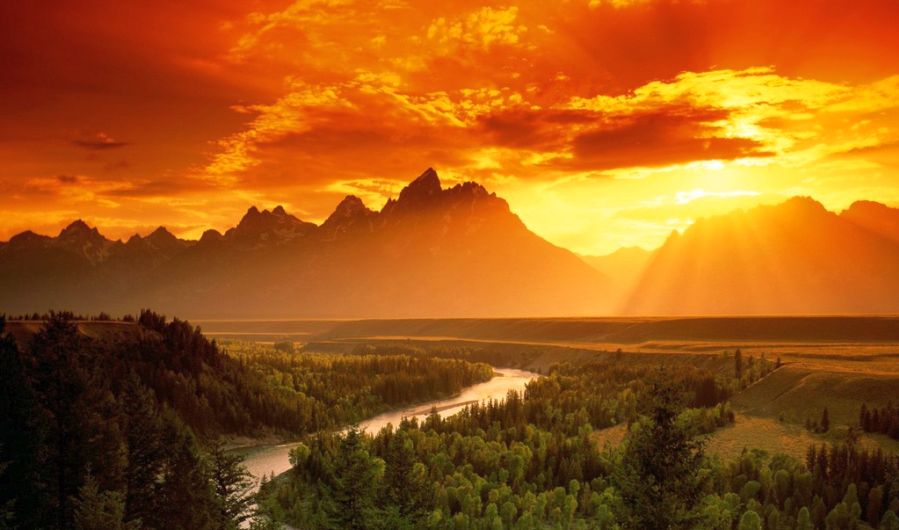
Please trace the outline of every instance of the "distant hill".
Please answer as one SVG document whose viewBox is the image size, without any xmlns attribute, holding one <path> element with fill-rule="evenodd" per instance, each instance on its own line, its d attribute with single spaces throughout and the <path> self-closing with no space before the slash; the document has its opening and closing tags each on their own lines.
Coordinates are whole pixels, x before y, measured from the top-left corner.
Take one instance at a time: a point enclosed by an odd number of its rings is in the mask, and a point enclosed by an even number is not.
<svg viewBox="0 0 899 530">
<path fill-rule="evenodd" d="M 899 311 L 899 235 L 896 229 L 899 210 L 874 203 L 858 203 L 842 214 L 830 212 L 811 198 L 795 197 L 783 203 L 699 220 L 682 234 L 673 234 L 654 255 L 636 286 L 623 303 L 623 313 L 645 315 L 894 313 Z"/>
<path fill-rule="evenodd" d="M 857 201 L 846 210 L 840 214 L 841 217 L 871 232 L 878 234 L 899 244 L 899 208 L 891 208 L 881 203 L 870 201 Z"/>
<path fill-rule="evenodd" d="M 211 318 L 466 316 L 509 316 L 578 315 L 602 313 L 612 306 L 605 277 L 569 251 L 550 244 L 526 228 L 505 201 L 471 181 L 444 190 L 436 172 L 429 168 L 378 212 L 370 210 L 357 197 L 347 196 L 321 226 L 294 217 L 279 206 L 270 211 L 251 207 L 237 225 L 224 233 L 208 230 L 199 241 L 181 241 L 162 227 L 146 237 L 134 236 L 126 242 L 107 240 L 98 230 L 76 220 L 54 238 L 25 231 L 0 246 L 0 311 L 15 313 L 63 309 L 85 312 L 132 312 L 149 305 L 165 312 Z"/>
</svg>

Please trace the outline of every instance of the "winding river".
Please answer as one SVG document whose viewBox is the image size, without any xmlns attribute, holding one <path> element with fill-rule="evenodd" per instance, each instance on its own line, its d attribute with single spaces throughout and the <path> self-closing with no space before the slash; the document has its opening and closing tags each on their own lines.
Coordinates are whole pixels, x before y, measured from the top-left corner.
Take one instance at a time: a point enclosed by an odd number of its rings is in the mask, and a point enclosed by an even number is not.
<svg viewBox="0 0 899 530">
<path fill-rule="evenodd" d="M 410 408 L 384 413 L 359 423 L 361 428 L 371 433 L 375 433 L 388 424 L 397 425 L 403 417 L 425 417 L 435 408 L 442 417 L 457 413 L 468 404 L 492 399 L 496 400 L 504 398 L 509 390 L 523 391 L 527 382 L 539 376 L 535 373 L 516 369 L 496 368 L 495 372 L 499 374 L 489 381 L 467 387 L 458 395 L 452 398 L 425 403 Z M 248 450 L 243 462 L 249 472 L 258 478 L 265 476 L 281 474 L 290 468 L 289 451 L 298 444 L 288 443 L 271 446 L 264 446 Z"/>
</svg>

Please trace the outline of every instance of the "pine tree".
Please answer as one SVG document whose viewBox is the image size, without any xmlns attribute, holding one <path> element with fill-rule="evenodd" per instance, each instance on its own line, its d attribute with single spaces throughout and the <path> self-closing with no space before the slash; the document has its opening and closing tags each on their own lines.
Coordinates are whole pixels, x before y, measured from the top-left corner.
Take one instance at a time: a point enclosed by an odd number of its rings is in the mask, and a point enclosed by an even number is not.
<svg viewBox="0 0 899 530">
<path fill-rule="evenodd" d="M 74 511 L 74 530 L 138 530 L 141 526 L 138 521 L 124 523 L 125 511 L 124 497 L 121 492 L 113 491 L 100 492 L 96 481 L 92 475 L 88 474 L 81 488 L 77 497 L 73 499 Z"/>
<path fill-rule="evenodd" d="M 821 419 L 820 424 L 820 428 L 823 433 L 829 432 L 830 427 L 830 423 L 829 414 L 827 407 L 826 406 L 823 410 Z"/>
<path fill-rule="evenodd" d="M 163 434 L 157 405 L 151 392 L 143 386 L 138 376 L 131 372 L 125 381 L 123 388 L 123 406 L 126 417 L 125 433 L 128 464 L 125 471 L 126 491 L 126 513 L 129 519 L 149 520 L 161 508 L 155 494 L 158 487 L 157 481 L 165 461 L 164 448 L 161 443 Z"/>
<path fill-rule="evenodd" d="M 48 422 L 48 437 L 46 446 L 51 456 L 45 471 L 49 476 L 45 479 L 52 485 L 54 497 L 51 508 L 59 528 L 70 528 L 73 524 L 73 517 L 71 499 L 77 496 L 84 459 L 81 453 L 86 447 L 86 436 L 79 413 L 79 402 L 89 385 L 87 377 L 81 365 L 80 357 L 91 355 L 89 346 L 65 314 L 55 314 L 31 340 L 29 358 L 33 360 L 31 371 L 34 376 L 33 389 L 52 421 Z"/>
<path fill-rule="evenodd" d="M 50 465 L 45 447 L 50 419 L 38 402 L 34 390 L 29 386 L 24 363 L 12 336 L 3 335 L 4 321 L 0 316 L 0 463 L 5 469 L 0 475 L 0 505 L 10 510 L 8 515 L 11 527 L 36 528 L 52 526 L 56 522 L 50 520 L 54 514 L 50 505 L 52 494 L 48 489 L 48 481 L 44 478 Z"/>
<path fill-rule="evenodd" d="M 742 516 L 739 521 L 738 530 L 762 530 L 762 522 L 760 517 L 754 510 L 747 510 Z"/>
<path fill-rule="evenodd" d="M 703 455 L 701 442 L 694 440 L 686 430 L 677 425 L 675 421 L 681 406 L 678 390 L 669 384 L 656 383 L 651 390 L 651 415 L 633 428 L 628 435 L 622 458 L 613 475 L 613 480 L 621 494 L 625 511 L 622 516 L 632 527 L 659 530 L 674 528 L 690 528 L 695 519 L 694 508 L 698 500 L 703 482 L 699 474 L 699 465 Z"/>
<path fill-rule="evenodd" d="M 810 511 L 807 507 L 803 506 L 800 510 L 797 516 L 797 523 L 796 530 L 813 530 Z"/>
<path fill-rule="evenodd" d="M 883 517 L 879 528 L 882 530 L 899 530 L 899 517 L 891 510 L 885 513 Z"/>
<path fill-rule="evenodd" d="M 163 433 L 163 442 L 166 456 L 155 497 L 158 501 L 158 509 L 144 522 L 146 526 L 179 530 L 219 530 L 217 503 L 209 476 L 204 468 L 192 434 L 175 419 L 165 419 Z"/>
<path fill-rule="evenodd" d="M 811 514 L 814 528 L 821 528 L 824 524 L 827 513 L 827 509 L 821 497 L 816 495 L 812 505 Z"/>
<path fill-rule="evenodd" d="M 355 425 L 342 438 L 335 460 L 331 478 L 331 488 L 336 507 L 336 512 L 331 514 L 340 527 L 351 530 L 364 530 L 371 527 L 376 517 L 375 501 L 379 483 L 384 474 L 385 468 L 384 461 L 370 455 L 365 445 L 362 432 Z"/>
<path fill-rule="evenodd" d="M 876 486 L 869 491 L 868 496 L 868 500 L 866 514 L 866 521 L 873 527 L 878 527 L 883 509 L 883 486 Z"/>
<path fill-rule="evenodd" d="M 208 458 L 211 478 L 216 497 L 221 528 L 235 530 L 252 517 L 252 510 L 254 502 L 252 492 L 255 485 L 255 480 L 241 463 L 242 459 L 240 455 L 226 452 L 223 441 L 215 441 L 208 450 Z"/>
</svg>

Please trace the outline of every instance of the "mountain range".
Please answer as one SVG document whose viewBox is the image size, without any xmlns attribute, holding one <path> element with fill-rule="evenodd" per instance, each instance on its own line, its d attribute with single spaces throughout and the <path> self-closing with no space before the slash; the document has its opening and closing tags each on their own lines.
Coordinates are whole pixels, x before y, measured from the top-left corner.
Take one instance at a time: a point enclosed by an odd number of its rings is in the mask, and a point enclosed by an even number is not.
<svg viewBox="0 0 899 530">
<path fill-rule="evenodd" d="M 653 252 L 631 290 L 621 301 L 619 309 L 622 313 L 647 315 L 688 314 L 823 314 L 896 313 L 899 309 L 899 209 L 868 201 L 857 202 L 841 213 L 828 212 L 819 202 L 807 197 L 794 197 L 780 204 L 763 206 L 699 220 L 682 233 L 673 233 L 661 247 Z"/>
<path fill-rule="evenodd" d="M 52 237 L 25 231 L 0 244 L 0 310 L 11 314 L 65 308 L 81 312 L 133 312 L 142 307 L 199 318 L 341 318 L 643 315 L 899 313 L 899 209 L 864 200 L 837 214 L 810 198 L 796 197 L 782 203 L 701 219 L 682 233 L 674 233 L 654 251 L 628 247 L 607 256 L 580 256 L 547 242 L 529 230 L 502 199 L 472 181 L 444 189 L 435 170 L 429 168 L 378 211 L 371 210 L 357 197 L 347 196 L 321 225 L 300 220 L 280 206 L 268 211 L 251 207 L 236 226 L 222 233 L 208 229 L 197 242 L 179 239 L 162 227 L 147 235 L 114 242 L 79 219 Z"/>
<path fill-rule="evenodd" d="M 73 222 L 54 238 L 24 231 L 0 246 L 0 310 L 14 313 L 66 308 L 78 311 L 133 312 L 144 306 L 175 314 L 210 318 L 465 316 L 586 314 L 605 304 L 608 279 L 567 250 L 552 245 L 528 230 L 503 199 L 470 182 L 444 189 L 435 170 L 428 169 L 377 212 L 366 207 L 360 199 L 348 195 L 321 225 L 302 221 L 279 206 L 271 210 L 249 209 L 237 225 L 223 234 L 210 229 L 197 241 L 180 240 L 162 227 L 145 237 L 135 235 L 125 242 L 109 240 L 80 220 Z"/>
</svg>

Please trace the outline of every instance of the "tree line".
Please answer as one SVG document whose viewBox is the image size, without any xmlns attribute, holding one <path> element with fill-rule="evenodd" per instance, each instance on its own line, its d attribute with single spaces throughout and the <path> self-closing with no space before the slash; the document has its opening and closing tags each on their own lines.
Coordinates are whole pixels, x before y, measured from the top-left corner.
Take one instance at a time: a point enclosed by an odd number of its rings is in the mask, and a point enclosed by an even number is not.
<svg viewBox="0 0 899 530">
<path fill-rule="evenodd" d="M 510 392 L 504 400 L 472 404 L 457 414 L 443 418 L 433 413 L 421 421 L 406 420 L 371 437 L 359 432 L 320 434 L 305 441 L 292 454 L 293 469 L 285 479 L 265 484 L 263 506 L 273 518 L 301 528 L 610 528 L 628 519 L 634 528 L 649 528 L 641 494 L 624 499 L 620 492 L 635 490 L 622 484 L 646 484 L 644 473 L 664 473 L 655 484 L 685 484 L 700 472 L 693 467 L 700 452 L 693 439 L 734 419 L 724 400 L 734 383 L 726 371 L 712 371 L 681 365 L 665 374 L 676 388 L 650 383 L 659 378 L 657 366 L 607 360 L 582 366 L 558 365 L 549 376 L 530 382 L 524 393 Z M 593 437 L 594 429 L 621 423 L 629 424 L 632 453 L 600 450 Z M 670 443 L 674 458 L 641 467 L 641 455 L 651 453 L 661 443 Z M 687 503 L 676 500 L 680 490 L 672 492 L 674 505 Z M 664 423 L 661 431 L 651 427 Z"/>
<path fill-rule="evenodd" d="M 876 407 L 869 408 L 866 403 L 862 405 L 859 416 L 859 425 L 864 432 L 884 434 L 895 440 L 899 440 L 899 409 L 890 402 L 886 406 L 878 408 Z"/>
<path fill-rule="evenodd" d="M 6 322 L 0 317 L 0 528 L 58 529 L 232 529 L 252 518 L 248 493 L 254 483 L 240 465 L 240 458 L 224 450 L 219 440 L 222 435 L 278 433 L 291 438 L 324 427 L 332 427 L 395 404 L 440 397 L 493 376 L 489 366 L 445 359 L 429 360 L 403 357 L 330 359 L 320 356 L 295 364 L 285 359 L 229 355 L 189 323 L 143 310 L 135 320 L 135 332 L 93 337 L 82 334 L 69 313 L 51 313 L 37 332 L 21 345 L 3 331 Z M 306 412 L 310 408 L 322 411 L 317 417 Z M 291 367 L 284 371 L 274 370 L 273 365 Z M 329 415 L 330 408 L 344 412 Z"/>
<path fill-rule="evenodd" d="M 549 376 L 529 383 L 524 393 L 511 392 L 504 400 L 475 404 L 448 418 L 433 414 L 421 421 L 407 420 L 371 436 L 356 430 L 312 436 L 291 453 L 293 469 L 284 477 L 264 485 L 262 506 L 273 518 L 301 528 L 566 529 L 699 529 L 744 530 L 877 528 L 899 530 L 899 455 L 864 449 L 851 439 L 843 444 L 810 447 L 805 461 L 748 449 L 732 463 L 705 454 L 702 435 L 734 420 L 725 400 L 730 391 L 747 383 L 747 373 L 720 366 L 703 369 L 681 365 L 667 365 L 662 373 L 650 363 L 640 366 L 625 359 L 556 367 Z M 599 448 L 593 436 L 594 429 L 616 424 L 628 426 L 623 444 Z"/>
</svg>

